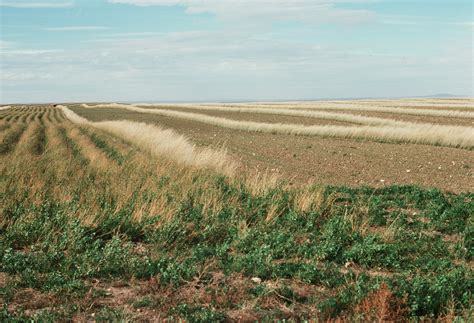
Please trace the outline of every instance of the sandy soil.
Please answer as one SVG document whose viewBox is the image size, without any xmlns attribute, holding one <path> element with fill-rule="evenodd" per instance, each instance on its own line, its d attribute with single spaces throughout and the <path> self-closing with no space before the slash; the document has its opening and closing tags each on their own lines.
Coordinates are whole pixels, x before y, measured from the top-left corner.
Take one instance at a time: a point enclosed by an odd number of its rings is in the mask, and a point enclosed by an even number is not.
<svg viewBox="0 0 474 323">
<path fill-rule="evenodd" d="M 233 157 L 242 163 L 241 171 L 258 168 L 279 174 L 294 185 L 310 183 L 337 185 L 360 186 L 364 185 L 376 187 L 392 184 L 415 184 L 426 187 L 434 187 L 453 192 L 474 191 L 474 151 L 426 145 L 381 143 L 364 141 L 328 138 L 252 133 L 221 128 L 190 121 L 140 113 L 119 109 L 88 109 L 73 107 L 74 112 L 93 121 L 124 119 L 157 124 L 161 126 L 174 129 L 190 138 L 199 145 L 218 147 L 225 146 Z"/>
</svg>

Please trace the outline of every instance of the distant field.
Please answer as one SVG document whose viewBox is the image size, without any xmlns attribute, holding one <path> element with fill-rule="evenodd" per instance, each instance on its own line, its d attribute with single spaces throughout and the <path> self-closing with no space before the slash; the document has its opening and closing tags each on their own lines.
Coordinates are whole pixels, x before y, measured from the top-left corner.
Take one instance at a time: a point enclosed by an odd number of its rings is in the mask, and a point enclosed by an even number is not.
<svg viewBox="0 0 474 323">
<path fill-rule="evenodd" d="M 408 100 L 169 105 L 17 105 L 0 108 L 0 305 L 0 321 L 110 321 L 183 319 L 191 322 L 286 320 L 398 321 L 413 320 L 469 321 L 473 317 L 474 263 L 474 101 L 469 99 L 429 100 Z"/>
<path fill-rule="evenodd" d="M 381 187 L 392 184 L 414 184 L 426 187 L 434 187 L 455 192 L 474 191 L 474 100 L 467 99 L 451 100 L 424 100 L 308 102 L 255 104 L 143 105 L 128 106 L 104 105 L 94 108 L 77 105 L 70 107 L 77 113 L 93 121 L 114 120 L 124 119 L 150 123 L 173 129 L 186 136 L 198 145 L 217 148 L 224 147 L 234 159 L 240 161 L 240 172 L 256 169 L 268 170 L 295 184 L 315 183 L 337 185 Z M 274 129 L 258 130 L 269 123 Z M 219 120 L 201 120 L 202 117 L 217 117 Z M 251 130 L 246 122 L 257 123 Z M 235 122 L 230 125 L 224 124 L 228 120 Z M 287 128 L 289 124 L 294 125 L 292 130 Z M 330 127 L 338 125 L 338 130 Z"/>
</svg>

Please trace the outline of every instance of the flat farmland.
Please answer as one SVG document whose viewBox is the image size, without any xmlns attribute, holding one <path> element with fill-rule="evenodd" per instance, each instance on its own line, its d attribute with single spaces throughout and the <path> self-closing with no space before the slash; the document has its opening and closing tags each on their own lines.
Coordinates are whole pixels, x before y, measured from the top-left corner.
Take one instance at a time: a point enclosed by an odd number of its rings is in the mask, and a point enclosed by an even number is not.
<svg viewBox="0 0 474 323">
<path fill-rule="evenodd" d="M 456 143 L 446 145 L 435 142 L 417 143 L 416 133 L 409 140 L 374 137 L 369 139 L 336 137 L 321 135 L 297 135 L 232 129 L 187 118 L 156 114 L 163 110 L 197 114 L 243 122 L 249 122 L 311 126 L 334 126 L 358 128 L 368 125 L 384 128 L 384 121 L 402 122 L 398 128 L 439 126 L 433 132 L 449 131 L 445 136 L 449 141 L 450 131 L 454 136 L 460 128 L 472 143 L 474 136 L 474 108 L 472 100 L 399 100 L 395 101 L 354 101 L 275 104 L 169 105 L 144 106 L 139 107 L 150 111 L 133 111 L 123 107 L 105 106 L 94 108 L 79 105 L 71 106 L 72 110 L 92 121 L 117 120 L 123 119 L 150 123 L 173 129 L 189 138 L 196 145 L 217 148 L 224 147 L 233 158 L 239 162 L 240 172 L 248 172 L 256 169 L 276 174 L 293 185 L 301 185 L 312 183 L 335 185 L 382 187 L 393 184 L 414 184 L 426 187 L 434 187 L 453 192 L 474 191 L 474 153 L 471 146 L 456 147 Z M 316 115 L 304 116 L 305 111 Z M 298 116 L 291 113 L 303 114 Z"/>
<path fill-rule="evenodd" d="M 472 100 L 429 100 L 382 101 L 151 105 L 107 104 L 19 105 L 0 107 L 0 321 L 178 321 L 205 322 L 301 320 L 328 321 L 468 321 L 473 317 L 474 263 L 474 224 Z"/>
</svg>

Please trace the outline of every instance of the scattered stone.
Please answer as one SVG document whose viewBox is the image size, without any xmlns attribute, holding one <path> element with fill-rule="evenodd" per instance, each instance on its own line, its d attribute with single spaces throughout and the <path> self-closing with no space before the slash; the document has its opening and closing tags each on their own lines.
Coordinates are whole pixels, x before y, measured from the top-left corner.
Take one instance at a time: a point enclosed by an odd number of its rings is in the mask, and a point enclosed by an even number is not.
<svg viewBox="0 0 474 323">
<path fill-rule="evenodd" d="M 251 281 L 257 284 L 260 284 L 262 282 L 261 278 L 257 277 L 253 277 L 252 279 L 251 277 Z"/>
<path fill-rule="evenodd" d="M 344 266 L 346 269 L 347 269 L 354 266 L 354 263 L 351 261 L 347 261 Z"/>
</svg>

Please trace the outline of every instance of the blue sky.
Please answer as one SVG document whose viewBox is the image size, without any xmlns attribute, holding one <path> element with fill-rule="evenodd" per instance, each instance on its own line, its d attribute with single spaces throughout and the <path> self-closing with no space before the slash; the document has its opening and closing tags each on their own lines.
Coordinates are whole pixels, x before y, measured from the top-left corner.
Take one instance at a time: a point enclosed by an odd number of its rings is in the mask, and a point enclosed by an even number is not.
<svg viewBox="0 0 474 323">
<path fill-rule="evenodd" d="M 471 0 L 273 0 L 11 0 L 0 0 L 0 102 L 147 101 L 293 100 L 333 98 L 422 96 L 443 93 L 473 96 L 473 9 Z"/>
</svg>

